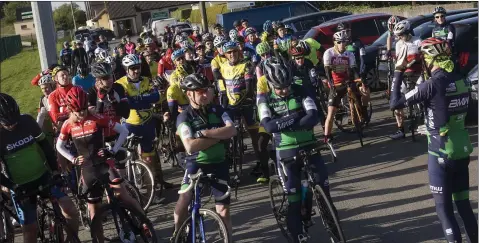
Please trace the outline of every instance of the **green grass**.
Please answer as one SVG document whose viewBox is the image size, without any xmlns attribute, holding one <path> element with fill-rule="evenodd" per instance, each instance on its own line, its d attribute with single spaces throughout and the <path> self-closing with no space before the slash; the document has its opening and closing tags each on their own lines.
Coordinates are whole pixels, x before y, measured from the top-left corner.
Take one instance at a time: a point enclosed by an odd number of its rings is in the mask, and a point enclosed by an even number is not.
<svg viewBox="0 0 479 243">
<path fill-rule="evenodd" d="M 33 49 L 24 50 L 22 52 L 5 60 L 0 63 L 0 82 L 1 92 L 6 93 L 14 97 L 19 104 L 21 112 L 29 114 L 36 118 L 37 108 L 41 95 L 41 91 L 39 87 L 31 85 L 31 81 L 41 70 L 38 49 L 32 50 Z"/>
<path fill-rule="evenodd" d="M 15 31 L 14 26 L 13 24 L 6 24 L 5 21 L 1 20 L 0 21 L 0 32 L 1 36 L 15 35 Z"/>
</svg>

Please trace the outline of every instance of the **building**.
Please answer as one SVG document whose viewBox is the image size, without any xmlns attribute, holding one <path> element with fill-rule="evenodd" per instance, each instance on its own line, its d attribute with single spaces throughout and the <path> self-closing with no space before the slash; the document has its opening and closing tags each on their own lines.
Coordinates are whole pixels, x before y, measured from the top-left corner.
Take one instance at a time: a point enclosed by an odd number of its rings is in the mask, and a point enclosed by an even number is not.
<svg viewBox="0 0 479 243">
<path fill-rule="evenodd" d="M 22 8 L 18 8 L 16 11 L 16 21 L 14 24 L 15 33 L 18 35 L 22 36 L 26 36 L 35 35 L 35 27 L 34 23 L 32 10 L 31 7 L 26 7 Z"/>
<path fill-rule="evenodd" d="M 199 3 L 195 1 L 188 2 L 188 1 L 181 2 L 177 1 L 157 1 L 153 2 L 147 1 L 140 2 L 122 1 L 107 1 L 105 9 L 105 2 L 85 2 L 87 13 L 87 25 L 97 27 L 102 27 L 111 29 L 118 38 L 127 34 L 132 35 L 136 35 L 142 32 L 143 30 L 142 26 L 146 26 L 150 18 L 153 19 L 162 19 L 169 18 L 171 12 L 176 10 L 179 8 L 191 8 L 192 4 Z"/>
</svg>

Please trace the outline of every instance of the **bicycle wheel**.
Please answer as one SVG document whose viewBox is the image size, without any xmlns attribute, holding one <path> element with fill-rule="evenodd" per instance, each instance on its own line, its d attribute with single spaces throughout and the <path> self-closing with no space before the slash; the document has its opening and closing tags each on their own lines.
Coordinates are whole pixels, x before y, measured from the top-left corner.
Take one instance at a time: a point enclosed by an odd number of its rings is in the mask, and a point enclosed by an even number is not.
<svg viewBox="0 0 479 243">
<path fill-rule="evenodd" d="M 287 228 L 286 222 L 286 218 L 288 207 L 288 203 L 286 194 L 285 194 L 280 180 L 278 175 L 270 176 L 269 188 L 270 202 L 271 207 L 274 216 L 282 234 L 286 238 L 289 243 L 294 242 Z"/>
<path fill-rule="evenodd" d="M 175 243 L 200 242 L 216 242 L 229 243 L 230 241 L 225 223 L 217 213 L 211 210 L 207 209 L 199 209 L 199 214 L 195 218 L 195 232 L 194 241 L 192 241 L 192 237 L 191 233 L 192 229 L 192 217 L 191 215 L 183 222 L 176 235 L 174 241 Z"/>
<path fill-rule="evenodd" d="M 131 181 L 125 180 L 124 183 L 124 185 L 126 189 L 130 196 L 136 200 L 141 206 L 146 213 L 147 210 L 149 208 L 144 206 L 150 206 L 143 203 L 142 197 L 138 189 Z"/>
<path fill-rule="evenodd" d="M 112 239 L 118 239 L 122 242 L 128 241 L 131 242 L 148 242 L 155 243 L 159 241 L 151 221 L 141 212 L 122 203 L 115 206 L 111 204 L 102 205 L 96 213 L 91 223 L 91 237 L 93 243 L 97 243 L 101 237 Z"/>
<path fill-rule="evenodd" d="M 346 133 L 354 133 L 355 131 L 354 125 L 350 119 L 350 111 L 349 102 L 346 96 L 342 99 L 340 106 L 337 109 L 334 118 L 334 123 L 339 130 Z"/>
<path fill-rule="evenodd" d="M 3 210 L 0 214 L 0 242 L 5 243 L 12 243 L 14 242 L 15 234 L 11 219 L 12 219 L 12 216 L 8 210 Z"/>
<path fill-rule="evenodd" d="M 126 166 L 127 170 L 127 177 L 128 181 L 132 182 L 135 187 L 137 188 L 141 198 L 140 201 L 142 208 L 146 211 L 149 207 L 155 195 L 155 190 L 156 182 L 154 181 L 154 177 L 152 172 L 150 168 L 143 162 L 139 160 L 134 161 L 128 161 Z"/>
<path fill-rule="evenodd" d="M 352 120 L 353 118 L 353 123 L 355 127 L 355 130 L 359 138 L 360 144 L 362 148 L 364 146 L 363 141 L 362 129 L 362 125 L 360 121 L 360 116 L 359 112 L 361 112 L 357 109 L 360 109 L 354 101 L 353 102 L 353 107 L 355 107 L 354 110 Z"/>
<path fill-rule="evenodd" d="M 320 215 L 322 223 L 329 235 L 332 243 L 346 242 L 340 223 L 337 213 L 334 208 L 332 201 L 329 200 L 322 188 L 318 185 L 316 185 L 313 191 L 314 197 L 317 207 L 317 213 Z"/>
</svg>

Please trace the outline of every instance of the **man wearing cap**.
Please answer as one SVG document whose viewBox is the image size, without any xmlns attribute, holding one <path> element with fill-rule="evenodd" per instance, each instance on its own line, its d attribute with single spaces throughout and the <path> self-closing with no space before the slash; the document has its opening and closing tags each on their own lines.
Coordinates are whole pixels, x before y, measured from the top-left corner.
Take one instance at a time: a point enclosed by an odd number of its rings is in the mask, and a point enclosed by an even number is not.
<svg viewBox="0 0 479 243">
<path fill-rule="evenodd" d="M 59 57 L 60 55 L 60 60 L 63 66 L 71 67 L 72 61 L 72 50 L 68 41 L 66 41 L 63 43 L 63 47 L 64 47 L 60 52 Z"/>
</svg>

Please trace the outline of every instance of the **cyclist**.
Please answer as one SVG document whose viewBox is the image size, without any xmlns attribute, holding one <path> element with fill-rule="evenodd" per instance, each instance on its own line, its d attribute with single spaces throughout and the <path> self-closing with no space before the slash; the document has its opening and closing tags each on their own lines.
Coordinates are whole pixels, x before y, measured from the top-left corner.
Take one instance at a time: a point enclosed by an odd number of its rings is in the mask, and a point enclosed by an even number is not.
<svg viewBox="0 0 479 243">
<path fill-rule="evenodd" d="M 165 188 L 171 187 L 171 184 L 164 182 L 163 175 L 161 169 L 157 171 L 154 169 L 156 164 L 162 165 L 156 162 L 156 154 L 153 148 L 153 141 L 155 137 L 155 123 L 152 117 L 153 113 L 152 108 L 152 104 L 159 102 L 160 99 L 158 91 L 152 88 L 152 84 L 149 79 L 141 76 L 140 74 L 141 62 L 137 55 L 129 54 L 122 61 L 123 66 L 128 74 L 115 82 L 121 85 L 125 91 L 125 96 L 127 97 L 130 108 L 130 113 L 128 119 L 126 119 L 125 124 L 128 130 L 136 135 L 141 136 L 140 144 L 142 152 L 141 156 L 144 162 L 149 166 L 151 170 L 157 172 L 158 180 Z"/>
<path fill-rule="evenodd" d="M 186 157 L 186 170 L 181 187 L 183 189 L 187 187 L 189 182 L 188 174 L 195 174 L 200 168 L 205 174 L 214 173 L 216 177 L 227 182 L 229 181 L 229 165 L 225 160 L 225 147 L 220 141 L 230 139 L 235 136 L 237 132 L 233 122 L 221 106 L 212 104 L 214 93 L 213 87 L 209 81 L 199 74 L 192 74 L 183 79 L 180 84 L 182 89 L 185 90 L 190 104 L 178 117 L 176 123 L 177 129 L 188 155 Z M 177 231 L 182 223 L 186 219 L 188 212 L 188 206 L 192 199 L 192 192 L 180 195 L 175 207 L 174 216 L 175 231 L 172 238 L 176 235 Z M 230 196 L 221 200 L 215 200 L 217 212 L 223 220 L 226 226 L 231 240 L 232 228 L 230 213 Z M 217 198 L 224 196 L 228 189 L 224 185 L 217 183 L 212 183 L 212 194 Z"/>
<path fill-rule="evenodd" d="M 172 52 L 173 54 L 173 50 L 172 48 L 168 48 L 165 53 L 161 58 L 158 63 L 158 67 L 157 76 L 162 77 L 163 77 L 168 80 L 169 80 L 169 77 L 174 70 L 175 69 L 174 64 L 171 58 Z"/>
<path fill-rule="evenodd" d="M 210 33 L 205 33 L 202 38 L 206 49 L 205 50 L 205 55 L 212 58 L 214 57 L 215 52 L 213 43 L 214 39 L 212 34 Z"/>
<path fill-rule="evenodd" d="M 68 41 L 65 41 L 63 44 L 63 49 L 61 50 L 59 55 L 60 57 L 61 62 L 63 66 L 71 67 L 72 63 L 72 50 Z"/>
<path fill-rule="evenodd" d="M 213 43 L 216 50 L 215 56 L 211 62 L 211 67 L 216 81 L 220 75 L 221 77 L 220 70 L 221 64 L 227 61 L 227 60 L 223 52 L 222 46 L 226 43 L 226 38 L 223 36 L 216 36 Z M 217 85 L 217 90 L 218 92 L 219 88 Z"/>
<path fill-rule="evenodd" d="M 195 67 L 186 62 L 184 49 L 180 49 L 175 51 L 172 55 L 172 59 L 176 67 L 170 78 L 170 85 L 167 91 L 167 97 L 169 112 L 165 113 L 165 121 L 171 120 L 173 125 L 176 120 L 177 116 L 188 103 L 188 99 L 185 94 L 180 87 L 180 82 L 187 76 L 195 72 L 194 68 Z"/>
<path fill-rule="evenodd" d="M 280 57 L 289 59 L 288 52 L 289 48 L 291 45 L 292 40 L 295 40 L 295 37 L 286 33 L 285 25 L 284 24 L 280 22 L 275 29 L 275 32 L 276 30 L 278 36 L 277 37 L 274 41 L 273 47 L 275 56 L 279 59 Z"/>
<path fill-rule="evenodd" d="M 211 62 L 213 58 L 205 55 L 205 46 L 202 42 L 198 42 L 195 44 L 196 58 L 194 59 L 199 70 L 202 70 L 202 74 L 211 82 L 213 83 L 214 79 L 213 73 L 211 67 Z"/>
<path fill-rule="evenodd" d="M 56 144 L 56 150 L 75 165 L 80 166 L 82 179 L 84 186 L 83 194 L 88 194 L 88 209 L 92 220 L 101 205 L 101 200 L 104 190 L 101 183 L 96 182 L 105 174 L 109 174 L 109 180 L 115 182 L 120 180 L 120 176 L 115 171 L 112 164 L 106 161 L 106 157 L 113 157 L 117 160 L 123 159 L 127 156 L 123 150 L 119 150 L 126 139 L 128 135 L 128 130 L 120 124 L 98 114 L 94 116 L 88 113 L 88 98 L 86 92 L 79 87 L 73 86 L 66 95 L 66 102 L 70 112 L 69 118 L 62 126 L 59 138 Z M 120 185 L 110 185 L 115 191 L 115 193 L 120 200 L 142 212 L 141 206 L 129 195 L 124 186 Z M 113 130 L 119 134 L 114 146 L 111 151 L 106 150 L 104 142 L 103 132 L 105 128 Z M 78 156 L 74 156 L 66 147 L 66 141 L 71 138 L 78 152 Z M 99 242 L 103 242 L 103 236 L 98 234 Z"/>
<path fill-rule="evenodd" d="M 94 52 L 95 56 L 95 60 L 90 63 L 91 64 L 98 62 L 103 62 L 109 55 L 107 51 L 106 50 L 99 47 L 97 47 Z"/>
<path fill-rule="evenodd" d="M 230 29 L 229 35 L 230 33 L 230 40 L 234 38 L 231 38 L 231 34 L 233 33 L 234 30 L 234 32 L 237 36 L 239 32 L 243 31 L 243 29 L 244 29 L 239 20 L 235 20 L 233 23 L 233 27 L 234 27 L 231 31 Z"/>
<path fill-rule="evenodd" d="M 252 66 L 255 67 L 260 60 L 260 58 L 256 53 L 255 49 L 248 46 L 245 46 L 245 42 L 244 37 L 240 36 L 238 36 L 236 40 L 234 40 L 238 45 L 239 48 L 240 60 L 251 62 Z"/>
<path fill-rule="evenodd" d="M 120 78 L 126 75 L 126 71 L 125 70 L 122 66 L 122 57 L 123 59 L 126 54 L 125 52 L 125 48 L 123 44 L 119 44 L 116 49 L 117 51 L 118 49 L 118 54 L 114 56 L 114 59 L 115 67 L 113 70 L 113 75 L 115 79 L 115 80 Z"/>
<path fill-rule="evenodd" d="M 247 39 L 247 37 L 246 32 L 245 34 L 246 29 L 251 28 L 253 28 L 249 26 L 249 21 L 246 19 L 241 19 L 240 22 L 242 27 L 241 31 L 238 32 L 238 34 L 246 39 Z M 254 28 L 252 29 L 255 31 L 257 31 Z"/>
<path fill-rule="evenodd" d="M 285 158 L 290 158 L 296 156 L 300 150 L 309 150 L 316 147 L 316 142 L 314 138 L 313 128 L 319 121 L 317 110 L 314 100 L 314 96 L 306 89 L 294 83 L 291 69 L 288 64 L 272 58 L 266 61 L 264 65 L 265 74 L 268 84 L 273 88 L 269 93 L 258 101 L 258 107 L 261 123 L 267 132 L 274 134 L 273 138 L 276 152 L 278 172 L 281 178 L 285 192 L 288 196 L 288 208 L 286 217 L 287 227 L 293 238 L 294 242 L 305 242 L 302 232 L 301 195 L 301 187 L 299 163 L 291 163 L 283 166 L 280 159 Z M 329 198 L 329 186 L 327 169 L 319 153 L 309 157 L 309 162 L 313 164 L 312 168 L 315 174 L 316 184 L 321 186 Z M 306 221 L 310 219 L 310 213 L 303 216 Z M 287 176 L 287 180 L 283 177 Z"/>
<path fill-rule="evenodd" d="M 94 77 L 90 74 L 88 64 L 84 63 L 82 63 L 78 65 L 77 70 L 77 75 L 73 77 L 72 82 L 73 85 L 80 86 L 83 90 L 87 91 L 94 85 L 95 81 Z"/>
<path fill-rule="evenodd" d="M 191 36 L 190 34 L 190 38 L 195 42 L 201 42 L 202 38 L 201 40 L 202 37 L 200 33 L 200 29 L 199 26 L 193 26 L 192 28 L 193 32 Z"/>
<path fill-rule="evenodd" d="M 349 39 L 348 40 L 349 42 L 347 48 L 346 46 L 346 50 L 353 53 L 354 54 L 357 72 L 358 72 L 363 83 L 364 84 L 366 85 L 365 81 L 366 81 L 367 76 L 365 62 L 363 59 L 366 54 L 364 45 L 363 44 L 360 39 L 356 36 L 352 36 L 351 28 L 349 23 L 344 22 L 344 23 L 340 22 L 337 27 L 337 31 L 346 31 L 347 35 Z"/>
<path fill-rule="evenodd" d="M 214 35 L 215 39 L 217 36 L 223 36 L 224 38 L 223 26 L 221 24 L 217 24 L 215 25 L 214 26 L 214 33 L 215 31 Z"/>
<path fill-rule="evenodd" d="M 96 57 L 95 52 L 97 48 L 97 45 L 95 41 L 91 40 L 86 40 L 85 43 L 85 49 L 88 59 L 88 64 L 90 64 L 94 62 Z"/>
<path fill-rule="evenodd" d="M 97 46 L 103 49 L 108 51 L 109 50 L 110 50 L 108 41 L 105 37 L 104 35 L 100 35 L 99 38 L 99 44 L 98 42 Z"/>
<path fill-rule="evenodd" d="M 145 50 L 145 47 L 143 38 L 138 38 L 136 42 L 135 53 L 140 53 Z"/>
<path fill-rule="evenodd" d="M 409 80 L 417 80 L 418 85 L 421 82 L 422 78 L 420 77 L 421 73 L 421 64 L 419 47 L 421 42 L 419 38 L 411 35 L 410 30 L 410 24 L 406 19 L 397 23 L 394 28 L 393 32 L 399 39 L 396 43 L 395 49 L 397 58 L 395 70 L 400 70 L 405 72 L 405 75 L 409 76 Z M 404 125 L 404 113 L 402 109 L 399 109 L 393 112 L 395 112 L 396 119 L 398 127 L 398 131 L 390 136 L 392 140 L 393 139 L 398 139 L 405 138 Z M 402 89 L 405 94 L 406 87 L 403 83 Z"/>
<path fill-rule="evenodd" d="M 254 69 L 249 61 L 243 60 L 240 59 L 240 52 L 238 45 L 234 42 L 228 42 L 223 45 L 223 52 L 227 58 L 226 62 L 222 63 L 219 71 L 215 76 L 219 90 L 219 99 L 220 103 L 224 108 L 228 108 L 227 111 L 230 117 L 241 116 L 244 118 L 248 132 L 251 138 L 253 149 L 257 158 L 259 158 L 258 139 L 258 123 L 256 120 L 256 114 L 254 109 L 253 92 L 252 83 L 254 79 Z"/>
<path fill-rule="evenodd" d="M 133 42 L 132 42 L 130 37 L 126 37 L 126 41 L 125 45 L 124 43 L 125 47 L 126 54 L 135 54 L 136 52 L 136 44 Z"/>
<path fill-rule="evenodd" d="M 432 37 L 439 38 L 447 41 L 451 49 L 452 60 L 454 61 L 455 65 L 455 72 L 458 72 L 460 65 L 459 65 L 455 46 L 456 30 L 453 24 L 446 24 L 446 11 L 443 7 L 437 6 L 434 10 L 433 14 L 435 19 L 434 20 L 435 25 L 432 31 Z"/>
<path fill-rule="evenodd" d="M 48 97 L 56 88 L 56 84 L 53 80 L 50 74 L 41 77 L 40 81 L 38 83 L 40 87 L 43 94 L 40 99 L 37 118 L 36 120 L 38 124 L 42 129 L 45 134 L 48 141 L 50 142 L 51 146 L 53 146 L 54 132 L 51 119 L 48 114 L 49 110 Z"/>
<path fill-rule="evenodd" d="M 46 69 L 39 73 L 31 80 L 31 84 L 35 86 L 37 86 L 39 81 L 40 81 L 41 77 L 45 75 L 51 75 L 52 70 L 57 66 L 59 65 L 57 64 L 52 64 Z"/>
<path fill-rule="evenodd" d="M 357 72 L 354 54 L 346 49 L 349 37 L 345 31 L 335 32 L 333 36 L 334 42 L 334 46 L 326 50 L 323 57 L 325 72 L 330 89 L 328 101 L 328 113 L 326 119 L 324 134 L 324 142 L 330 144 L 332 147 L 332 124 L 336 111 L 340 104 L 342 99 L 350 87 L 354 93 L 358 96 L 357 88 L 352 81 L 359 76 Z M 367 117 L 366 114 L 366 107 L 363 105 L 363 116 Z M 362 100 L 363 104 L 367 104 L 367 100 Z M 363 85 L 362 89 L 366 88 Z M 367 95 L 365 98 L 369 98 Z"/>
<path fill-rule="evenodd" d="M 173 33 L 170 27 L 169 26 L 166 26 L 164 27 L 163 42 L 165 42 L 166 44 L 165 50 L 167 48 L 172 48 L 173 46 L 174 39 L 173 38 Z"/>
<path fill-rule="evenodd" d="M 396 42 L 398 37 L 394 35 L 394 28 L 396 24 L 400 22 L 400 19 L 396 16 L 392 15 L 388 20 L 388 25 L 387 23 L 388 29 L 388 33 L 386 46 L 387 50 L 387 55 L 390 56 L 391 56 L 391 54 L 392 46 L 395 45 Z"/>
<path fill-rule="evenodd" d="M 231 29 L 229 33 L 229 37 L 230 41 L 235 41 L 239 35 L 238 34 L 238 30 L 236 29 Z"/>
<path fill-rule="evenodd" d="M 429 78 L 426 82 L 420 84 L 413 90 L 404 95 L 400 94 L 400 88 L 404 74 L 404 70 L 395 70 L 391 94 L 390 106 L 391 110 L 403 108 L 407 105 L 412 105 L 423 102 L 427 111 L 426 121 L 428 141 L 428 169 L 430 189 L 435 201 L 436 211 L 441 222 L 447 242 L 462 242 L 462 236 L 457 222 L 454 215 L 453 200 L 464 223 L 468 242 L 477 242 L 478 234 L 478 225 L 469 201 L 469 174 L 468 167 L 473 149 L 465 123 L 465 119 L 468 108 L 469 93 L 467 84 L 464 78 L 453 73 L 454 65 L 450 57 L 450 48 L 446 41 L 438 38 L 428 38 L 421 43 L 420 50 L 423 56 L 424 64 L 422 68 Z"/>
<path fill-rule="evenodd" d="M 70 67 L 70 71 L 71 69 L 74 75 L 76 71 L 76 66 L 77 68 L 80 63 L 90 63 L 85 49 L 83 47 L 83 42 L 81 41 L 77 41 L 76 43 L 76 47 L 72 52 L 72 66 Z"/>
<path fill-rule="evenodd" d="M 269 20 L 267 20 L 263 25 L 263 33 L 262 33 L 260 38 L 261 40 L 261 42 L 265 42 L 269 44 L 271 48 L 273 48 L 274 42 L 274 41 L 276 38 L 274 29 L 271 21 Z"/>
<path fill-rule="evenodd" d="M 58 167 L 54 150 L 51 143 L 45 139 L 45 135 L 32 117 L 25 114 L 21 114 L 17 103 L 12 96 L 0 92 L 0 138 L 0 160 L 2 161 L 5 172 L 0 175 L 1 179 L 1 185 L 13 190 L 12 196 L 22 228 L 23 234 L 23 242 L 28 243 L 37 241 L 37 218 L 36 196 L 28 198 L 23 201 L 15 201 L 15 192 L 24 191 L 28 192 L 39 188 L 39 186 L 49 184 L 50 180 L 57 181 L 61 178 Z M 56 198 L 60 206 L 70 228 L 75 235 L 78 231 L 78 212 L 75 206 L 69 197 L 61 191 L 59 187 L 56 186 L 51 189 L 51 197 Z"/>
</svg>

